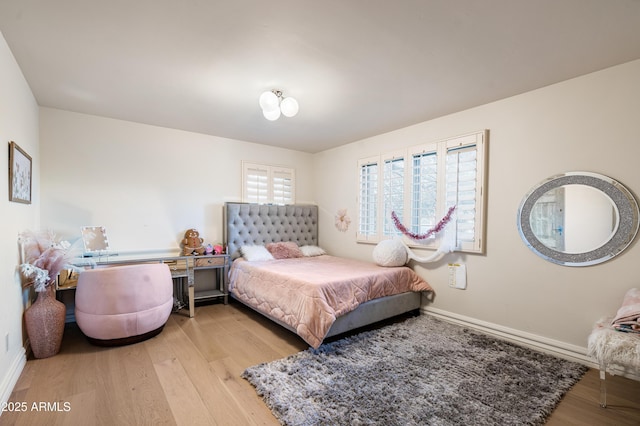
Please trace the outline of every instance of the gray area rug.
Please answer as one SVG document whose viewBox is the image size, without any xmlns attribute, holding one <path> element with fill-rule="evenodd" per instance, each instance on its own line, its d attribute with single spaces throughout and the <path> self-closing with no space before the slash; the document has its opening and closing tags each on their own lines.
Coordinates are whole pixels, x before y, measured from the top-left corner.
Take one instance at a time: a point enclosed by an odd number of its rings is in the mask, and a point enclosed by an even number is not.
<svg viewBox="0 0 640 426">
<path fill-rule="evenodd" d="M 254 386 L 278 420 L 285 425 L 541 425 L 569 388 L 578 381 L 588 369 L 584 366 L 525 348 L 425 315 L 325 344 L 316 350 L 310 349 L 283 359 L 250 367 L 241 375 Z"/>
</svg>

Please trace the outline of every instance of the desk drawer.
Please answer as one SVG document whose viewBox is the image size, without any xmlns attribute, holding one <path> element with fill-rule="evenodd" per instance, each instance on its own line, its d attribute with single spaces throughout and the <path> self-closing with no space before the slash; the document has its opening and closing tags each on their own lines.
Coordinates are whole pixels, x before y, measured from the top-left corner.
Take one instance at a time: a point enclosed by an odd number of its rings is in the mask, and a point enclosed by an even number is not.
<svg viewBox="0 0 640 426">
<path fill-rule="evenodd" d="M 173 277 L 180 277 L 187 276 L 187 262 L 180 260 L 174 260 L 170 261 L 164 261 L 163 263 L 167 265 L 169 268 Z"/>
<path fill-rule="evenodd" d="M 213 257 L 211 258 L 196 258 L 195 261 L 195 267 L 220 266 L 224 265 L 225 261 L 225 257 Z"/>
</svg>

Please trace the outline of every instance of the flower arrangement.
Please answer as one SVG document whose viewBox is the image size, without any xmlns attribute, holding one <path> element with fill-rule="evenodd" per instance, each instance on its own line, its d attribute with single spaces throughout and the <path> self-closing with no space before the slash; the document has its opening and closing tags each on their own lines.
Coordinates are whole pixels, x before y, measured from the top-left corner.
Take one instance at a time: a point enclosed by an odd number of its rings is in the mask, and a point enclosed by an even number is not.
<svg viewBox="0 0 640 426">
<path fill-rule="evenodd" d="M 447 213 L 438 223 L 435 227 L 429 230 L 425 234 L 420 234 L 414 233 L 408 230 L 400 221 L 394 210 L 391 214 L 394 224 L 398 230 L 408 237 L 414 240 L 423 240 L 428 238 L 431 236 L 436 234 L 442 230 L 448 223 L 451 219 L 456 206 L 450 207 Z"/>
<path fill-rule="evenodd" d="M 19 241 L 22 245 L 23 251 L 23 262 L 20 266 L 20 270 L 24 276 L 30 280 L 24 284 L 25 286 L 33 285 L 36 292 L 43 292 L 54 282 L 60 272 L 64 269 L 76 269 L 71 263 L 71 260 L 80 254 L 80 249 L 79 245 L 72 245 L 68 242 L 58 240 L 52 231 L 43 231 L 37 232 L 29 231 L 25 231 L 19 234 Z"/>
</svg>

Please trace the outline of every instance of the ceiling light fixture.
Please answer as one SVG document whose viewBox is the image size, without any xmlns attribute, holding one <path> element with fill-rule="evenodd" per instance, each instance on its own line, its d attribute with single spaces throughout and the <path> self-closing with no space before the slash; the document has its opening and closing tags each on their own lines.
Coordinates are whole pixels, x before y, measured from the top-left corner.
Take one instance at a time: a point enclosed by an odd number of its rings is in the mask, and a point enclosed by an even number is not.
<svg viewBox="0 0 640 426">
<path fill-rule="evenodd" d="M 260 96 L 259 103 L 264 116 L 267 120 L 274 121 L 278 119 L 281 114 L 287 117 L 293 117 L 298 113 L 299 107 L 298 102 L 293 97 L 283 97 L 282 91 L 275 89 L 263 92 Z"/>
</svg>

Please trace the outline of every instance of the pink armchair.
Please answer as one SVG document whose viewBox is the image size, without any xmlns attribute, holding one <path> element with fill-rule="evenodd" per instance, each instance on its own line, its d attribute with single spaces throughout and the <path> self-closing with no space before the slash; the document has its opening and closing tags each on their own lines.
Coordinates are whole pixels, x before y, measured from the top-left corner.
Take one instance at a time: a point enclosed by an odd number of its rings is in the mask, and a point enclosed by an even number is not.
<svg viewBox="0 0 640 426">
<path fill-rule="evenodd" d="M 93 344 L 104 346 L 121 345 L 139 342 L 159 334 L 162 330 L 171 312 L 173 305 L 173 285 L 170 271 L 167 265 L 159 263 L 100 268 L 83 271 L 79 276 L 75 299 L 75 315 L 78 326 Z"/>
</svg>

